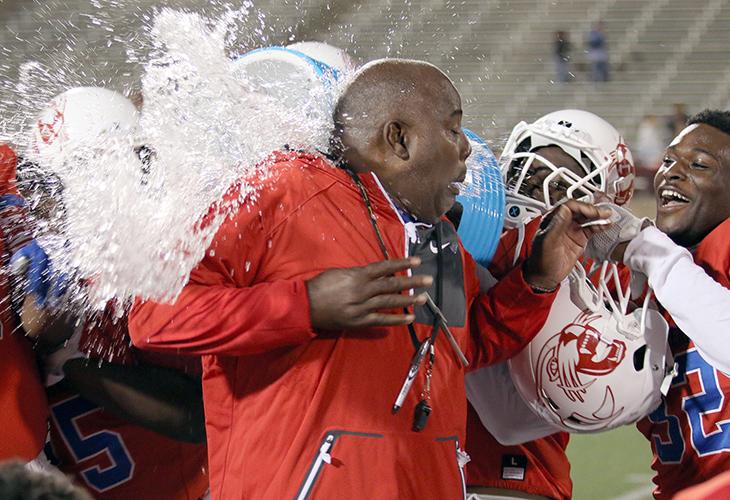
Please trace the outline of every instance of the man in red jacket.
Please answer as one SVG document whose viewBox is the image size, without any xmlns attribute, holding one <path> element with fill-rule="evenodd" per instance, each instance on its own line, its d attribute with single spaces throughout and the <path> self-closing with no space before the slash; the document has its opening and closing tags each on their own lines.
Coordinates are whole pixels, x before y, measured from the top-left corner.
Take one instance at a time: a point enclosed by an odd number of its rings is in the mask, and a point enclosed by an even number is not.
<svg viewBox="0 0 730 500">
<path fill-rule="evenodd" d="M 471 148 L 461 128 L 461 98 L 449 79 L 435 67 L 417 61 L 389 60 L 369 63 L 356 74 L 336 106 L 334 144 L 340 160 L 337 166 L 323 156 L 300 153 L 276 154 L 267 180 L 248 179 L 258 188 L 257 196 L 223 222 L 209 250 L 174 305 L 146 302 L 133 308 L 129 326 L 133 342 L 143 349 L 176 350 L 203 355 L 203 378 L 212 498 L 453 498 L 462 494 L 466 408 L 462 351 L 473 367 L 507 358 L 518 352 L 538 330 L 554 298 L 554 291 L 576 261 L 589 236 L 579 223 L 609 215 L 591 206 L 571 201 L 556 211 L 534 242 L 534 256 L 481 297 L 473 259 L 463 249 L 452 225 L 441 216 L 453 205 Z M 444 315 L 454 342 L 450 342 L 434 308 L 427 305 L 426 291 Z M 235 188 L 228 201 L 236 200 Z"/>
</svg>

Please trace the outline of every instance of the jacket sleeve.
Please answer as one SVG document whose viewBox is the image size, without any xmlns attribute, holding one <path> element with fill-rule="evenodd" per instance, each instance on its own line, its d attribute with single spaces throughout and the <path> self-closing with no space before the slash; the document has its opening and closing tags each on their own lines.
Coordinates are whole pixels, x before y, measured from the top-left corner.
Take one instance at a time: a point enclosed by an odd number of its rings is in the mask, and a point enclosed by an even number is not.
<svg viewBox="0 0 730 500">
<path fill-rule="evenodd" d="M 315 336 L 311 324 L 309 303 L 305 281 L 300 279 L 253 283 L 260 262 L 265 258 L 271 229 L 264 226 L 258 210 L 241 208 L 235 217 L 227 219 L 220 227 L 205 257 L 192 272 L 189 281 L 174 304 L 163 304 L 149 301 L 135 304 L 129 316 L 129 330 L 133 343 L 140 349 L 181 352 L 200 355 L 211 354 L 238 356 L 258 353 L 305 342 Z"/>
<path fill-rule="evenodd" d="M 474 369 L 506 360 L 516 355 L 529 343 L 544 325 L 558 291 L 547 293 L 537 293 L 525 282 L 521 266 L 517 266 L 508 273 L 486 292 L 477 295 L 470 308 L 470 331 L 472 341 L 469 346 L 471 364 L 470 369 Z"/>
<path fill-rule="evenodd" d="M 137 348 L 161 351 L 170 350 L 192 354 L 218 354 L 236 356 L 259 353 L 286 346 L 302 343 L 314 337 L 309 316 L 309 306 L 305 283 L 302 279 L 259 284 L 244 288 L 235 288 L 189 282 L 174 305 L 151 302 L 137 303 L 130 313 L 130 335 Z"/>
</svg>

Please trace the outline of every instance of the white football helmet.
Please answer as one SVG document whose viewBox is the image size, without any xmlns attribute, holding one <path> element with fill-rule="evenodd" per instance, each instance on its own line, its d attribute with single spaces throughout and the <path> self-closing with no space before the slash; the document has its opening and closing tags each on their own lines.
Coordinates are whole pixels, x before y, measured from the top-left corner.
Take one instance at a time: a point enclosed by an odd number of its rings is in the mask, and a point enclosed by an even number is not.
<svg viewBox="0 0 730 500">
<path fill-rule="evenodd" d="M 53 98 L 46 109 L 39 114 L 31 131 L 29 156 L 33 160 L 45 165 L 51 165 L 70 154 L 79 147 L 92 147 L 96 143 L 116 134 L 132 133 L 138 122 L 138 113 L 131 101 L 115 91 L 96 87 L 79 87 L 67 91 Z"/>
<path fill-rule="evenodd" d="M 582 266 L 577 266 L 561 286 L 545 325 L 527 347 L 509 362 L 511 375 L 518 392 L 533 411 L 566 432 L 596 432 L 635 422 L 652 411 L 659 405 L 672 377 L 673 360 L 667 343 L 668 325 L 659 312 L 649 305 L 648 295 L 643 306 L 628 313 L 629 295 L 609 290 L 606 283 L 613 281 L 620 292 L 621 286 L 615 266 L 604 265 L 598 288 L 594 287 Z"/>
<path fill-rule="evenodd" d="M 632 195 L 635 169 L 632 157 L 621 136 L 613 126 L 594 114 L 583 110 L 567 109 L 550 113 L 529 124 L 521 122 L 514 127 L 500 158 L 500 166 L 506 189 L 505 227 L 510 228 L 515 227 L 545 213 L 553 207 L 549 193 L 551 186 L 563 186 L 567 198 L 582 199 L 600 191 L 618 206 L 628 202 Z M 555 165 L 539 154 L 539 147 L 557 146 L 577 161 L 584 172 L 580 175 Z M 531 166 L 537 160 L 551 171 L 542 181 L 542 195 L 538 200 L 527 195 L 529 185 L 525 182 L 536 172 Z"/>
</svg>

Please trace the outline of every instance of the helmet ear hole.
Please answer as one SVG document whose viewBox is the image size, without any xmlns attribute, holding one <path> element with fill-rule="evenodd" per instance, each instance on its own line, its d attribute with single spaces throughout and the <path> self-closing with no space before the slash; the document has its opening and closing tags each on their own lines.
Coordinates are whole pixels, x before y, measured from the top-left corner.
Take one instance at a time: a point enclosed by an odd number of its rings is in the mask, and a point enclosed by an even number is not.
<svg viewBox="0 0 730 500">
<path fill-rule="evenodd" d="M 644 367 L 646 355 L 647 347 L 646 343 L 635 351 L 633 357 L 633 364 L 634 368 L 637 372 L 641 371 Z"/>
</svg>

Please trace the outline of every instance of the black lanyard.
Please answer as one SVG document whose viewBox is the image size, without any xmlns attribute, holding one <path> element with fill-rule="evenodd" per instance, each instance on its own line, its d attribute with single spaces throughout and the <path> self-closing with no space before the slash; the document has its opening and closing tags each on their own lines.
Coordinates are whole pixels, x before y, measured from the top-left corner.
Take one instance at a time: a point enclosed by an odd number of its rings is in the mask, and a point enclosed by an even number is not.
<svg viewBox="0 0 730 500">
<path fill-rule="evenodd" d="M 381 232 L 368 194 L 361 180 L 357 174 L 349 169 L 345 169 L 349 174 L 358 188 L 367 210 L 371 224 L 373 228 L 382 253 L 386 260 L 390 260 L 390 255 Z M 434 230 L 436 239 L 437 255 L 436 295 L 435 302 L 438 308 L 441 308 L 443 297 L 443 263 L 441 229 L 440 225 L 436 223 Z M 411 335 L 414 347 L 418 348 L 421 343 L 417 336 L 413 325 L 409 323 L 408 327 Z M 435 342 L 435 337 L 438 333 L 439 320 L 434 313 L 434 320 L 433 327 L 436 331 L 432 335 Z"/>
</svg>

